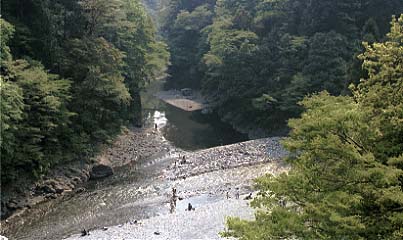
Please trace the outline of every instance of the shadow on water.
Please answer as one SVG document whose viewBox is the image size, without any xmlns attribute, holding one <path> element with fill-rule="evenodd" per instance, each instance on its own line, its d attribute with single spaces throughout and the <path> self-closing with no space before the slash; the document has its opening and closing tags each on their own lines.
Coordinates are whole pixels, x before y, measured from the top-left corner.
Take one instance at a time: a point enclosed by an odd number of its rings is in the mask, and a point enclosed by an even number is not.
<svg viewBox="0 0 403 240">
<path fill-rule="evenodd" d="M 153 83 L 143 95 L 143 99 L 144 110 L 143 114 L 144 118 L 143 121 L 150 126 L 156 123 L 161 130 L 165 138 L 177 147 L 186 150 L 196 150 L 235 143 L 248 140 L 247 135 L 238 132 L 233 129 L 231 125 L 222 122 L 216 114 L 203 114 L 199 111 L 188 112 L 170 105 L 152 96 L 162 88 L 162 83 Z"/>
</svg>

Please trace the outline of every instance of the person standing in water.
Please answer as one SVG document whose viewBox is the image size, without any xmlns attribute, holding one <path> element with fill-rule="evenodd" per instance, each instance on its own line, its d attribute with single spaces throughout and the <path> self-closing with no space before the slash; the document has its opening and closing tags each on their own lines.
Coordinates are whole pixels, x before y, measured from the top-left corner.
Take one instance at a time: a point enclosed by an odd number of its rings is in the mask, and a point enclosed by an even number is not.
<svg viewBox="0 0 403 240">
<path fill-rule="evenodd" d="M 235 196 L 237 200 L 238 198 L 239 200 L 240 196 L 239 188 L 236 188 L 236 191 Z"/>
<path fill-rule="evenodd" d="M 172 198 L 176 198 L 175 199 L 177 198 L 176 192 L 177 194 L 177 189 L 176 188 L 172 188 Z"/>
<path fill-rule="evenodd" d="M 176 188 L 172 188 L 172 195 L 170 203 L 170 212 L 172 213 L 174 212 L 176 208 L 177 194 L 177 190 Z"/>
<path fill-rule="evenodd" d="M 188 206 L 187 211 L 192 211 L 193 210 L 194 212 L 195 209 L 190 202 L 189 204 L 188 202 Z"/>
<path fill-rule="evenodd" d="M 175 203 L 173 199 L 171 199 L 170 204 L 170 213 L 174 213 L 175 211 L 175 207 L 176 209 L 175 204 Z"/>
</svg>

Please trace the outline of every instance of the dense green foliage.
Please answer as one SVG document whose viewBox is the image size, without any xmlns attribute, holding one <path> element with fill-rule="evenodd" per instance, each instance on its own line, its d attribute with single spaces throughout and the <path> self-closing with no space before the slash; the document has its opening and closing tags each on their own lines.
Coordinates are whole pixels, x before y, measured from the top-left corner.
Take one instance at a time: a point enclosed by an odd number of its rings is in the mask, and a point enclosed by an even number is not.
<svg viewBox="0 0 403 240">
<path fill-rule="evenodd" d="M 214 0 L 199 1 L 190 1 L 174 0 L 169 2 L 163 21 L 161 29 L 162 33 L 166 35 L 171 55 L 171 65 L 168 72 L 171 76 L 168 82 L 171 87 L 200 87 L 200 82 L 202 78 L 202 71 L 200 67 L 202 55 L 209 49 L 205 49 L 206 45 L 201 39 L 207 38 L 204 28 L 213 22 L 213 16 Z"/>
<path fill-rule="evenodd" d="M 168 53 L 164 44 L 156 40 L 153 23 L 139 0 L 76 0 L 72 1 L 30 0 L 2 0 L 1 38 L 1 173 L 2 183 L 6 183 L 24 172 L 38 177 L 56 164 L 77 159 L 89 160 L 101 144 L 106 142 L 119 132 L 123 124 L 140 124 L 141 114 L 140 89 L 164 70 L 168 60 Z"/>
<path fill-rule="evenodd" d="M 391 31 L 387 36 L 387 41 L 380 43 L 364 43 L 365 52 L 358 57 L 363 61 L 365 76 L 356 87 L 352 87 L 353 96 L 332 96 L 326 91 L 304 99 L 301 103 L 305 110 L 301 118 L 290 120 L 291 133 L 284 143 L 291 154 L 287 161 L 291 167 L 290 171 L 277 177 L 270 175 L 257 179 L 257 187 L 260 191 L 258 198 L 253 201 L 252 205 L 257 208 L 256 221 L 244 221 L 234 217 L 228 221 L 229 230 L 222 234 L 246 239 L 403 239 L 403 15 L 398 19 L 393 18 Z"/>
<path fill-rule="evenodd" d="M 265 129 L 276 128 L 278 124 L 284 124 L 288 118 L 298 116 L 303 109 L 297 104 L 305 95 L 326 90 L 333 95 L 350 95 L 349 83 L 357 83 L 362 76 L 361 63 L 356 57 L 362 50 L 361 41 L 373 42 L 384 39 L 390 17 L 403 12 L 403 1 L 399 0 L 352 0 L 251 0 L 247 1 L 231 0 L 171 0 L 166 12 L 162 27 L 172 54 L 169 85 L 176 88 L 187 87 L 199 87 L 215 109 L 223 119 L 243 128 L 252 128 L 261 127 Z"/>
</svg>

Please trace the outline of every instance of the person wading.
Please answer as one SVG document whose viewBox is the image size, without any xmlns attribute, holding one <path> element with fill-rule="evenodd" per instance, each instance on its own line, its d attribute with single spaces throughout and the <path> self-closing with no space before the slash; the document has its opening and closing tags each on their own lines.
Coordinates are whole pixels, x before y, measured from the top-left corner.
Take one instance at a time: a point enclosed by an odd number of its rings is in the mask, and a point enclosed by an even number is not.
<svg viewBox="0 0 403 240">
<path fill-rule="evenodd" d="M 176 188 L 172 188 L 172 196 L 170 202 L 170 212 L 172 213 L 174 212 L 176 208 L 177 194 L 177 190 Z"/>
<path fill-rule="evenodd" d="M 190 202 L 189 204 L 188 202 L 188 208 L 187 209 L 188 211 L 195 210 L 195 209 Z"/>
<path fill-rule="evenodd" d="M 235 198 L 238 199 L 240 198 L 240 195 L 239 188 L 236 188 Z"/>
<path fill-rule="evenodd" d="M 180 163 L 182 164 L 186 164 L 186 157 L 187 156 L 183 155 L 182 160 Z"/>
</svg>

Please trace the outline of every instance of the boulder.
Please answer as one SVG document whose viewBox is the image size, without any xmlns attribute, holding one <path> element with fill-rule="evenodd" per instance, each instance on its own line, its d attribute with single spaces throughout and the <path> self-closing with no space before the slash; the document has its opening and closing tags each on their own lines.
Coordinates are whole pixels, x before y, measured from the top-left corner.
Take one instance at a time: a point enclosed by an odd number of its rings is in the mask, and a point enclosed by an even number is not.
<svg viewBox="0 0 403 240">
<path fill-rule="evenodd" d="M 88 175 L 90 175 L 87 171 L 83 171 L 80 175 L 80 180 L 81 182 L 85 182 L 88 181 L 88 180 L 90 176 Z"/>
<path fill-rule="evenodd" d="M 78 184 L 81 183 L 81 179 L 78 177 L 73 177 L 72 180 L 73 183 L 74 181 L 74 184 Z"/>
<path fill-rule="evenodd" d="M 55 180 L 53 179 L 51 180 L 47 180 L 40 185 L 37 185 L 34 191 L 37 194 L 60 194 L 64 192 L 64 191 L 68 191 L 72 189 L 71 188 L 63 179 L 59 179 Z"/>
<path fill-rule="evenodd" d="M 7 204 L 8 205 L 6 205 L 8 209 L 15 210 L 21 207 L 20 206 L 20 205 L 18 201 L 14 200 L 10 200 Z"/>
<path fill-rule="evenodd" d="M 98 164 L 98 165 L 93 166 L 90 172 L 90 180 L 94 180 L 104 178 L 110 176 L 114 174 L 112 167 L 111 167 L 107 165 L 102 164 Z"/>
<path fill-rule="evenodd" d="M 55 199 L 58 197 L 54 194 L 50 193 L 48 194 L 46 194 L 45 197 L 47 199 Z"/>
<path fill-rule="evenodd" d="M 59 184 L 55 185 L 54 189 L 57 194 L 61 194 L 62 193 L 69 188 L 67 188 L 67 187 L 62 184 Z"/>
<path fill-rule="evenodd" d="M 81 187 L 75 190 L 77 191 L 74 192 L 78 193 L 81 193 L 86 191 L 86 189 L 82 187 Z"/>
<path fill-rule="evenodd" d="M 39 187 L 39 189 L 42 193 L 49 194 L 55 194 L 56 192 L 56 190 L 52 187 L 54 186 L 48 185 L 43 185 Z"/>
</svg>

